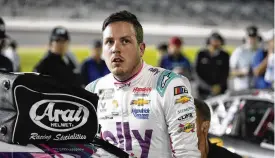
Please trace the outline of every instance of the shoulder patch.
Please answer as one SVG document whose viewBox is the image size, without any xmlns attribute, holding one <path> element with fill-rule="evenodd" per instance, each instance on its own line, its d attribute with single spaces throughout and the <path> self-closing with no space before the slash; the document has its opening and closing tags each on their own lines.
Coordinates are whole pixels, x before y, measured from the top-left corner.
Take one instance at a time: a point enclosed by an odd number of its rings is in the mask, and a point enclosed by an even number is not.
<svg viewBox="0 0 275 158">
<path fill-rule="evenodd" d="M 94 93 L 96 86 L 96 85 L 100 78 L 98 79 L 97 79 L 89 84 L 85 87 L 86 90 L 91 92 Z"/>
<path fill-rule="evenodd" d="M 166 70 L 161 73 L 161 74 L 158 78 L 157 82 L 157 86 L 156 88 L 159 94 L 163 97 L 163 96 L 165 92 L 167 87 L 171 81 L 172 80 L 175 78 L 180 77 L 180 76 L 173 72 L 168 70 Z"/>
</svg>

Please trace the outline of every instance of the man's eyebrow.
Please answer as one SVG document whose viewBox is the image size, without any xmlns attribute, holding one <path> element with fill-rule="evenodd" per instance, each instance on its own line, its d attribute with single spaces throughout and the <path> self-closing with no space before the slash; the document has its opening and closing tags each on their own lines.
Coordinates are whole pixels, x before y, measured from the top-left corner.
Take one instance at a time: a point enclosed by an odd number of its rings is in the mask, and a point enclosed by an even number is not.
<svg viewBox="0 0 275 158">
<path fill-rule="evenodd" d="M 126 35 L 128 36 L 124 36 L 120 37 L 120 39 L 131 38 L 131 35 Z"/>
</svg>

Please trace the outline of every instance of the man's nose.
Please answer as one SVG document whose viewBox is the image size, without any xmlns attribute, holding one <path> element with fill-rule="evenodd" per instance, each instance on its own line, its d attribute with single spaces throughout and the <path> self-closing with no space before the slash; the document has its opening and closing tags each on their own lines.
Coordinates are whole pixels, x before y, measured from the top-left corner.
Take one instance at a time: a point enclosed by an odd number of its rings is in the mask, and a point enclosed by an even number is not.
<svg viewBox="0 0 275 158">
<path fill-rule="evenodd" d="M 120 53 L 121 51 L 121 43 L 117 41 L 115 41 L 113 46 L 112 49 L 112 53 Z"/>
</svg>

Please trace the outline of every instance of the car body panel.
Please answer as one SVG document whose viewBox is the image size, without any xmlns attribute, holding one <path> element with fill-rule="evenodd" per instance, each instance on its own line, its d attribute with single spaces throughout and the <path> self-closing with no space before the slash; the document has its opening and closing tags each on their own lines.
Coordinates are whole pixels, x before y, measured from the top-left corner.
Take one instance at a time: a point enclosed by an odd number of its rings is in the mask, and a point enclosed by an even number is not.
<svg viewBox="0 0 275 158">
<path fill-rule="evenodd" d="M 224 94 L 205 100 L 205 102 L 209 105 L 211 113 L 211 123 L 209 132 L 210 138 L 217 138 L 222 140 L 221 144 L 226 148 L 240 155 L 248 157 L 257 158 L 274 158 L 274 144 L 266 144 L 265 142 L 259 143 L 254 142 L 246 139 L 241 136 L 237 135 L 230 135 L 234 129 L 232 122 L 236 117 L 240 115 L 240 111 L 246 108 L 249 109 L 250 106 L 249 101 L 262 102 L 267 108 L 273 109 L 273 122 L 274 120 L 274 90 L 263 90 L 251 89 L 253 90 L 248 90 L 232 92 L 228 92 Z"/>
</svg>

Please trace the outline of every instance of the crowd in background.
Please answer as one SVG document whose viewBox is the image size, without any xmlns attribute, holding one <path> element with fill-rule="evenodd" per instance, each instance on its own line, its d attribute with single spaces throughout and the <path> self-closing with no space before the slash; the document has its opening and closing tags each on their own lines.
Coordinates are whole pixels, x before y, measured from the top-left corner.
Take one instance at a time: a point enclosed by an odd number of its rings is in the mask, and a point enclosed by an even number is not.
<svg viewBox="0 0 275 158">
<path fill-rule="evenodd" d="M 185 43 L 182 37 L 172 37 L 166 42 L 161 43 L 157 46 L 159 57 L 158 66 L 173 71 L 186 77 L 193 83 L 197 85 L 195 89 L 197 93 L 197 97 L 203 99 L 225 93 L 228 88 L 228 80 L 232 78 L 233 82 L 231 89 L 236 90 L 243 90 L 251 88 L 262 89 L 266 89 L 273 88 L 274 78 L 274 30 L 270 30 L 264 37 L 261 37 L 256 26 L 250 26 L 246 28 L 246 36 L 240 46 L 235 49 L 231 55 L 223 48 L 226 40 L 217 32 L 213 32 L 206 41 L 206 44 L 199 50 L 195 61 L 193 64 L 184 56 L 182 51 Z M 58 26 L 51 31 L 47 53 L 36 65 L 32 71 L 51 76 L 64 83 L 83 87 L 89 83 L 109 73 L 108 69 L 101 54 L 102 48 L 101 40 L 93 41 L 90 56 L 81 63 L 78 63 L 73 53 L 69 51 L 70 40 L 70 34 L 68 30 L 62 26 Z M 1 70 L 12 72 L 16 72 L 20 71 L 20 60 L 17 51 L 17 42 L 5 33 L 5 22 L 0 18 L 0 66 Z"/>
</svg>

